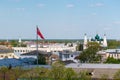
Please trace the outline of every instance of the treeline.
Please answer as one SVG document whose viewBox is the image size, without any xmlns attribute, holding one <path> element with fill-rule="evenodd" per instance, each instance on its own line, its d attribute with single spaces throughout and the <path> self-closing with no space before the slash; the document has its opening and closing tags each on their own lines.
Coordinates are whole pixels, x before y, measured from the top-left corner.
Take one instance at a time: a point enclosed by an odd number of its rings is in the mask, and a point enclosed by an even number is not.
<svg viewBox="0 0 120 80">
<path fill-rule="evenodd" d="M 10 69 L 6 67 L 1 67 L 0 70 L 0 80 L 93 80 L 92 75 L 93 74 L 91 74 L 87 71 L 76 71 L 76 72 L 71 68 L 65 68 L 64 64 L 60 62 L 57 62 L 53 64 L 51 68 L 35 67 L 37 68 L 28 69 L 24 69 L 20 67 L 12 68 Z M 109 80 L 109 76 L 108 75 L 103 73 L 102 76 L 101 74 L 99 79 L 94 79 L 97 80 Z M 119 70 L 113 75 L 113 79 L 115 80 L 119 80 L 120 79 L 119 75 L 120 77 L 120 70 Z"/>
<path fill-rule="evenodd" d="M 120 41 L 118 40 L 119 41 L 115 40 L 108 40 L 108 49 L 113 49 L 120 48 Z"/>
</svg>

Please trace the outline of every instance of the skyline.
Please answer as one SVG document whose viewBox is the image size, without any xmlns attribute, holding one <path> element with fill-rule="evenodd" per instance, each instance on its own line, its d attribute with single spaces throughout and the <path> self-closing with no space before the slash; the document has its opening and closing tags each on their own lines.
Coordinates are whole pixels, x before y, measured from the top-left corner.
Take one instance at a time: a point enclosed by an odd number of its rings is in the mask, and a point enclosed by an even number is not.
<svg viewBox="0 0 120 80">
<path fill-rule="evenodd" d="M 1 33 L 0 39 L 18 39 L 19 37 L 23 39 L 36 39 L 36 25 L 38 25 L 40 30 L 45 38 L 46 39 L 83 39 L 85 32 L 88 36 L 89 37 L 93 37 L 98 33 L 102 38 L 104 34 L 106 34 L 108 39 L 120 39 L 120 35 L 119 37 L 120 31 L 120 14 L 119 16 L 120 12 L 119 10 L 120 4 L 119 6 L 120 1 L 118 0 L 112 1 L 114 0 L 56 0 L 58 1 L 54 0 L 1 0 L 0 3 L 0 35 Z"/>
</svg>

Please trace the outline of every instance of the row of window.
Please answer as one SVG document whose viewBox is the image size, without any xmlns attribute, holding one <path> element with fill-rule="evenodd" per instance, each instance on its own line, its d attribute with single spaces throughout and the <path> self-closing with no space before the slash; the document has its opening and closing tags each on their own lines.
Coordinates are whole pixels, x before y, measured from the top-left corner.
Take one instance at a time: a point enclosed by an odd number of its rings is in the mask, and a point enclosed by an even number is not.
<svg viewBox="0 0 120 80">
<path fill-rule="evenodd" d="M 71 56 L 69 54 L 64 54 L 65 59 L 66 58 L 68 58 Z M 72 58 L 74 56 L 72 55 L 71 55 Z"/>
<path fill-rule="evenodd" d="M 14 56 L 10 55 L 5 56 L 7 55 L 0 55 L 1 58 L 5 58 L 12 57 L 14 58 Z"/>
<path fill-rule="evenodd" d="M 110 54 L 110 57 L 114 57 L 119 58 L 119 54 Z"/>
<path fill-rule="evenodd" d="M 18 52 L 25 53 L 33 51 L 31 50 L 14 50 L 14 52 Z"/>
</svg>

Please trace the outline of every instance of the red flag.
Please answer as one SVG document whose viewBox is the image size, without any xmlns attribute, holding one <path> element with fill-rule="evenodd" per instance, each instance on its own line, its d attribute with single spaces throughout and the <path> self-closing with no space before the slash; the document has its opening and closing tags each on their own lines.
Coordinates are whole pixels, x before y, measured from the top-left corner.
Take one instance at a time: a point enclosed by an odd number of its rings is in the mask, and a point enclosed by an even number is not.
<svg viewBox="0 0 120 80">
<path fill-rule="evenodd" d="M 37 28 L 37 36 L 38 34 L 41 39 L 45 39 L 41 32 L 40 31 L 38 27 Z"/>
</svg>

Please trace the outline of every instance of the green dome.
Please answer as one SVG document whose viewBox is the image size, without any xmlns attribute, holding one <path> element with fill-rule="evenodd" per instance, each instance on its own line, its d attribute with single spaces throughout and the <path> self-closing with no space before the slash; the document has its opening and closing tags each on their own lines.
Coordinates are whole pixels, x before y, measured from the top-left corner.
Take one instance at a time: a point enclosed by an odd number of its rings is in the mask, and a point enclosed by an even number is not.
<svg viewBox="0 0 120 80">
<path fill-rule="evenodd" d="M 100 41 L 100 38 L 98 34 L 95 36 L 95 40 Z"/>
<path fill-rule="evenodd" d="M 95 41 L 92 37 L 91 41 Z"/>
<path fill-rule="evenodd" d="M 102 41 L 103 41 L 103 38 L 99 39 Z"/>
</svg>

